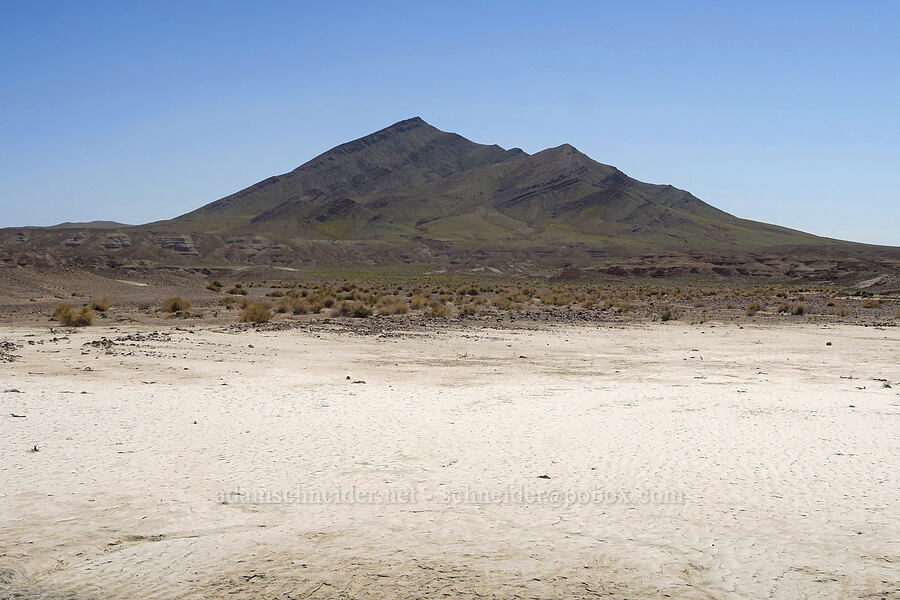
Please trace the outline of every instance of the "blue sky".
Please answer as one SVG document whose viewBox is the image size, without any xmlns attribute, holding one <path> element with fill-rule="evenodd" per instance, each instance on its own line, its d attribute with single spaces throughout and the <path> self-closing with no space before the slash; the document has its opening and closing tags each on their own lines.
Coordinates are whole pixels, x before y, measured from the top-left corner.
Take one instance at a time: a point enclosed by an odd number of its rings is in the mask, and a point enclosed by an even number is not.
<svg viewBox="0 0 900 600">
<path fill-rule="evenodd" d="M 687 2 L 302 3 L 298 2 L 1 2 L 0 19 L 0 226 L 43 225 L 69 220 L 109 219 L 135 223 L 176 216 L 270 176 L 287 171 L 331 147 L 417 114 L 437 127 L 480 141 L 535 152 L 565 142 L 644 181 L 674 184 L 733 214 L 845 239 L 900 246 L 900 2 Z"/>
</svg>

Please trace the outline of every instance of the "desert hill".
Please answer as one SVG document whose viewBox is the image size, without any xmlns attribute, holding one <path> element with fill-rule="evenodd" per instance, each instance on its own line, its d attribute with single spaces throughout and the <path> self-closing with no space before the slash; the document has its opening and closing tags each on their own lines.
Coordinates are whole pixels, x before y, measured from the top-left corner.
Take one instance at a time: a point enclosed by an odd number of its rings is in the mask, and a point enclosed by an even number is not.
<svg viewBox="0 0 900 600">
<path fill-rule="evenodd" d="M 401 267 L 433 272 L 498 272 L 510 275 L 552 275 L 559 272 L 650 277 L 755 277 L 818 280 L 863 280 L 887 273 L 897 277 L 900 249 L 842 242 L 732 216 L 675 187 L 641 182 L 564 144 L 531 155 L 519 149 L 480 144 L 440 130 L 415 117 L 331 149 L 289 172 L 268 179 L 173 219 L 134 227 L 100 221 L 53 226 L 0 229 L 0 266 L 107 269 L 145 271 L 165 267 L 190 269 L 272 267 L 283 269 Z"/>
<path fill-rule="evenodd" d="M 531 155 L 521 151 L 474 143 L 456 134 L 440 131 L 416 116 L 328 151 L 288 173 L 270 178 L 175 219 L 146 225 L 145 229 L 189 233 L 246 235 L 258 234 L 284 241 L 296 239 L 438 240 L 468 247 L 555 245 L 576 243 L 619 249 L 653 249 L 687 247 L 745 247 L 822 244 L 830 241 L 789 229 L 740 219 L 708 205 L 684 190 L 640 182 L 609 165 L 599 163 L 567 144 Z"/>
</svg>

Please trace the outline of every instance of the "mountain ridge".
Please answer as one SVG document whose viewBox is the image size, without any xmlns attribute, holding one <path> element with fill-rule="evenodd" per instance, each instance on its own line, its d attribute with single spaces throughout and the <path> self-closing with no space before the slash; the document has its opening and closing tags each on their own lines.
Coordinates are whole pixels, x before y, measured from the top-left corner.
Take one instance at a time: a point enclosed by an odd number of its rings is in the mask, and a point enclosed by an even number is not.
<svg viewBox="0 0 900 600">
<path fill-rule="evenodd" d="M 416 116 L 330 149 L 286 173 L 275 175 L 175 218 L 137 226 L 98 222 L 65 224 L 54 228 L 29 227 L 0 229 L 0 266 L 74 266 L 100 269 L 211 268 L 226 266 L 270 265 L 279 268 L 389 267 L 475 272 L 491 270 L 523 274 L 548 273 L 560 267 L 604 267 L 612 275 L 703 273 L 721 274 L 727 263 L 736 275 L 770 277 L 780 272 L 789 277 L 847 277 L 900 258 L 900 249 L 834 240 L 733 216 L 672 185 L 639 182 L 614 166 L 598 162 L 567 143 L 530 154 L 518 149 L 473 142 L 455 133 L 443 132 Z M 621 266 L 634 258 L 639 263 L 626 270 Z M 773 259 L 780 267 L 760 267 Z"/>
<path fill-rule="evenodd" d="M 294 239 L 347 239 L 399 241 L 428 239 L 471 246 L 579 243 L 638 249 L 721 246 L 756 246 L 829 244 L 832 240 L 781 227 L 740 219 L 672 186 L 641 182 L 610 165 L 598 162 L 566 143 L 530 155 L 520 149 L 475 143 L 457 134 L 439 130 L 416 116 L 330 149 L 289 172 L 266 179 L 174 219 L 148 224 L 142 228 L 183 233 L 264 234 L 286 241 Z"/>
</svg>

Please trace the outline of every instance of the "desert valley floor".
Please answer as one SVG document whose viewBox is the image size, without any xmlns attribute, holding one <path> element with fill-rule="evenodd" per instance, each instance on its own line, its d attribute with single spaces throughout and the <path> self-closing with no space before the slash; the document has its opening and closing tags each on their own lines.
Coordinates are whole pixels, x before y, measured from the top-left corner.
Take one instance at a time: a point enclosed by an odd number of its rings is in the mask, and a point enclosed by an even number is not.
<svg viewBox="0 0 900 600">
<path fill-rule="evenodd" d="M 794 599 L 900 598 L 900 328 L 819 324 L 769 326 L 659 322 L 618 326 L 549 326 L 540 330 L 455 327 L 364 335 L 330 328 L 285 330 L 126 326 L 67 331 L 25 326 L 0 326 L 7 359 L 0 367 L 0 597 L 27 598 L 601 598 Z"/>
</svg>

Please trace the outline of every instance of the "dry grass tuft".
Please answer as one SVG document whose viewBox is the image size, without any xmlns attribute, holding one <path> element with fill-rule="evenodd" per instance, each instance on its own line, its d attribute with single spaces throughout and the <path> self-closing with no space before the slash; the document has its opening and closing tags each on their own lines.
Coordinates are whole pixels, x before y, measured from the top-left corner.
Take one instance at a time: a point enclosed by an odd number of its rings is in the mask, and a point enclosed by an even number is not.
<svg viewBox="0 0 900 600">
<path fill-rule="evenodd" d="M 426 312 L 424 316 L 431 318 L 444 318 L 450 316 L 450 309 L 446 305 L 439 301 L 433 301 Z"/>
<path fill-rule="evenodd" d="M 189 310 L 192 306 L 191 302 L 176 296 L 177 297 L 171 297 L 165 300 L 162 304 L 162 310 L 171 313 L 183 312 Z"/>
<path fill-rule="evenodd" d="M 868 309 L 875 308 L 880 305 L 880 301 L 873 298 L 865 300 L 860 304 L 861 308 Z"/>
<path fill-rule="evenodd" d="M 396 299 L 383 299 L 377 306 L 377 311 L 379 315 L 390 315 L 405 314 L 409 311 L 410 307 L 408 303 L 402 300 Z"/>
<path fill-rule="evenodd" d="M 373 312 L 370 307 L 362 303 L 353 301 L 345 300 L 334 306 L 331 312 L 331 317 L 343 317 L 366 318 L 372 316 Z"/>
<path fill-rule="evenodd" d="M 94 299 L 91 304 L 91 309 L 97 311 L 101 312 L 105 312 L 109 310 L 113 303 L 112 299 L 109 295 L 104 295 Z"/>
<path fill-rule="evenodd" d="M 273 313 L 266 304 L 259 302 L 250 302 L 252 303 L 247 303 L 241 312 L 241 321 L 252 323 L 261 323 L 268 322 L 273 317 Z"/>
<path fill-rule="evenodd" d="M 754 301 L 747 304 L 745 308 L 745 314 L 748 316 L 753 316 L 762 310 L 762 306 L 760 302 Z"/>
<path fill-rule="evenodd" d="M 88 326 L 93 324 L 94 314 L 89 305 L 82 306 L 80 310 L 74 309 L 71 305 L 65 304 L 59 304 L 53 312 L 53 318 L 59 322 L 62 326 L 75 327 Z"/>
</svg>

